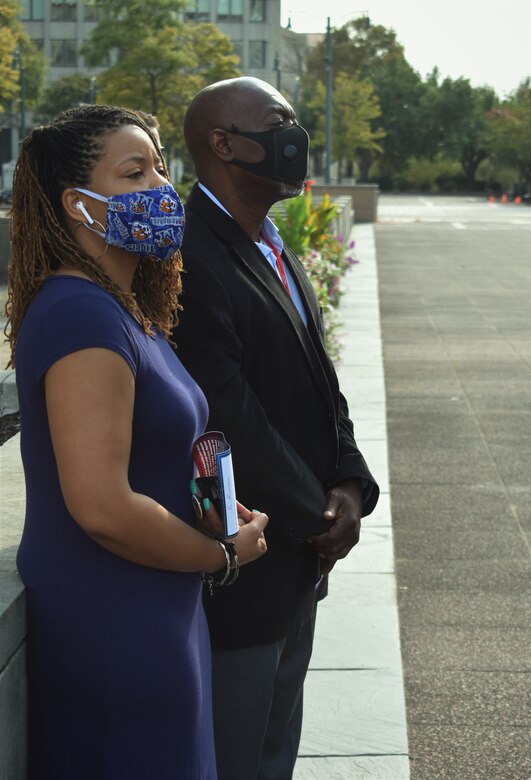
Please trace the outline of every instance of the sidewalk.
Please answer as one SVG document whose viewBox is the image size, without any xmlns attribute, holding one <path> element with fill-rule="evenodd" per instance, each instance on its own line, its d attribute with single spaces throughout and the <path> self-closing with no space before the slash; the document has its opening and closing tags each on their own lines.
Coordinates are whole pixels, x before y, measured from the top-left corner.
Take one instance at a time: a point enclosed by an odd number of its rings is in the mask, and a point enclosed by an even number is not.
<svg viewBox="0 0 531 780">
<path fill-rule="evenodd" d="M 306 682 L 303 733 L 294 778 L 298 780 L 356 780 L 361 777 L 376 780 L 406 780 L 410 777 L 398 627 L 389 490 L 385 400 L 374 232 L 373 225 L 358 225 L 353 232 L 359 263 L 347 273 L 346 290 L 341 302 L 345 346 L 339 374 L 341 388 L 348 401 L 357 441 L 381 489 L 381 496 L 375 512 L 363 521 L 361 541 L 347 558 L 337 564 L 330 577 L 329 595 L 319 607 L 313 656 Z"/>
</svg>

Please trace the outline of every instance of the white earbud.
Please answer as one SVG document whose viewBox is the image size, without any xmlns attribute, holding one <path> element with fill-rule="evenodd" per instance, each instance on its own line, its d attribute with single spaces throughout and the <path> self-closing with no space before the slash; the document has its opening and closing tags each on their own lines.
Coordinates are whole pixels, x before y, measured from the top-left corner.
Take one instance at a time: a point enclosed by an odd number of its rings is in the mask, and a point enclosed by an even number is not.
<svg viewBox="0 0 531 780">
<path fill-rule="evenodd" d="M 89 214 L 83 203 L 79 201 L 75 204 L 75 208 L 77 208 L 82 214 L 91 226 L 94 222 L 93 218 L 89 215 Z"/>
</svg>

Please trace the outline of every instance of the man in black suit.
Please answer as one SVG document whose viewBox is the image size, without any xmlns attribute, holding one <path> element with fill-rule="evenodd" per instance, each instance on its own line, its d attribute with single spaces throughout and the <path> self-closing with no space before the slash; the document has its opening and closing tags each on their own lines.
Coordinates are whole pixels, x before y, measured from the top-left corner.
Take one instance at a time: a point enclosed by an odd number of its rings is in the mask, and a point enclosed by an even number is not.
<svg viewBox="0 0 531 780">
<path fill-rule="evenodd" d="M 284 245 L 266 214 L 275 202 L 301 194 L 307 173 L 309 139 L 286 100 L 265 82 L 250 78 L 237 78 L 213 84 L 196 95 L 185 117 L 185 138 L 199 177 L 187 202 L 184 244 L 183 309 L 175 334 L 178 355 L 205 392 L 210 408 L 209 428 L 223 431 L 232 448 L 238 499 L 269 514 L 268 553 L 251 566 L 245 567 L 235 585 L 205 593 L 204 601 L 212 636 L 214 714 L 219 780 L 290 780 L 295 763 L 302 721 L 302 688 L 311 653 L 316 600 L 326 593 L 326 577 L 336 561 L 345 556 L 359 540 L 361 517 L 373 511 L 379 491 L 356 444 L 345 398 L 340 394 L 336 373 L 323 345 L 323 328 L 318 303 L 298 258 Z"/>
</svg>

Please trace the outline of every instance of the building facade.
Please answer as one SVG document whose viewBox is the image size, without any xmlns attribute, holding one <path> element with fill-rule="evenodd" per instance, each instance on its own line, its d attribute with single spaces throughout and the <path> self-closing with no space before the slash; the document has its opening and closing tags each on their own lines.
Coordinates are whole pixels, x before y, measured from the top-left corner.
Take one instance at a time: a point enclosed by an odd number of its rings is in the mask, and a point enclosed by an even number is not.
<svg viewBox="0 0 531 780">
<path fill-rule="evenodd" d="M 189 22 L 211 22 L 231 39 L 234 51 L 240 59 L 240 69 L 243 74 L 260 78 L 282 90 L 296 107 L 307 37 L 281 27 L 281 0 L 189 0 L 182 14 Z M 81 46 L 99 21 L 98 10 L 80 0 L 22 0 L 21 20 L 27 33 L 43 52 L 48 63 L 47 84 L 79 72 L 91 76 L 95 85 L 102 68 L 87 67 L 81 54 Z M 0 162 L 16 158 L 21 128 L 20 113 L 15 107 L 11 115 L 4 115 L 0 132 Z M 27 114 L 27 126 L 31 126 L 31 115 Z M 88 93 L 87 102 L 94 98 L 94 94 Z"/>
</svg>

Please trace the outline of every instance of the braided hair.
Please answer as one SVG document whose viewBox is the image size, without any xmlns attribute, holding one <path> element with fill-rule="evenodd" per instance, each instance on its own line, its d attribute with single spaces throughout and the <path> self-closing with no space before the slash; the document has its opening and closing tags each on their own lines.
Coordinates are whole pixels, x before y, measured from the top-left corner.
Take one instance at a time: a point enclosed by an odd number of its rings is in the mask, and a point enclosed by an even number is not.
<svg viewBox="0 0 531 780">
<path fill-rule="evenodd" d="M 11 218 L 11 256 L 8 269 L 8 294 L 5 312 L 7 319 L 5 334 L 12 350 L 8 366 L 15 366 L 16 343 L 20 327 L 27 309 L 43 282 L 62 265 L 79 270 L 121 302 L 139 321 L 147 334 L 157 329 L 169 340 L 171 331 L 177 321 L 177 298 L 181 290 L 182 259 L 178 251 L 168 261 L 160 262 L 148 256 L 141 259 L 136 268 L 131 293 L 123 292 L 108 276 L 98 262 L 89 256 L 74 240 L 67 225 L 61 202 L 62 191 L 69 187 L 88 187 L 95 164 L 104 156 L 107 135 L 125 125 L 136 125 L 148 134 L 163 159 L 158 143 L 151 129 L 139 115 L 125 108 L 100 105 L 87 105 L 67 109 L 49 124 L 35 128 L 23 142 L 14 172 Z"/>
</svg>

